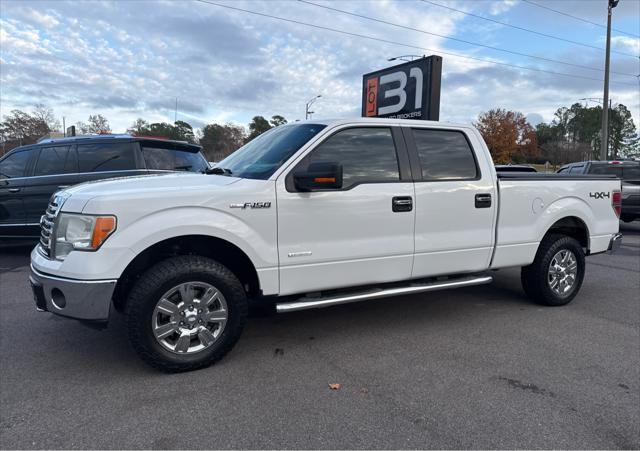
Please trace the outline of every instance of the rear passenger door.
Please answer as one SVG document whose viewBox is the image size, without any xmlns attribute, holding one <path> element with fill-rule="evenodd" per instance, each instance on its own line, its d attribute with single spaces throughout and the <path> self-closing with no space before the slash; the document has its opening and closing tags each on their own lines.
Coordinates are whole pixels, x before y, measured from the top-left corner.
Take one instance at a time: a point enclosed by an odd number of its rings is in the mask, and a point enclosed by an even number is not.
<svg viewBox="0 0 640 451">
<path fill-rule="evenodd" d="M 497 200 L 492 173 L 485 160 L 478 161 L 470 143 L 476 141 L 476 137 L 459 130 L 416 128 L 403 128 L 410 156 L 415 183 L 415 212 L 416 216 L 415 253 L 412 278 L 486 270 L 488 266 L 493 248 L 495 211 Z"/>
<path fill-rule="evenodd" d="M 413 257 L 414 221 L 413 199 L 414 193 L 406 151 L 400 130 L 389 127 L 359 127 L 337 130 L 325 139 L 276 182 L 278 217 L 278 246 L 280 266 L 280 294 L 288 294 L 409 279 Z M 341 189 L 306 192 L 298 192 L 293 181 L 293 174 L 316 162 L 329 162 L 343 165 L 343 185 Z M 399 199 L 406 202 L 399 207 L 395 204 Z"/>
<path fill-rule="evenodd" d="M 41 217 L 44 213 L 52 194 L 58 190 L 74 183 L 74 174 L 78 172 L 78 163 L 74 145 L 68 143 L 64 145 L 52 145 L 35 149 L 36 154 L 32 176 L 25 180 L 24 206 L 28 223 L 39 223 Z"/>
</svg>

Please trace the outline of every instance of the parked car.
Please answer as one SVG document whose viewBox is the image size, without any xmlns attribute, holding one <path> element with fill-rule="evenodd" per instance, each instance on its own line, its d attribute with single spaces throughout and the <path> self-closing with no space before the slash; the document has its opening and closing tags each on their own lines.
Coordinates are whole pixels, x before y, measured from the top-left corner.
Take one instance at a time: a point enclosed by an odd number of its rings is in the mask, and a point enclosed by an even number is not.
<svg viewBox="0 0 640 451">
<path fill-rule="evenodd" d="M 513 165 L 510 164 L 506 165 L 495 165 L 496 172 L 538 172 L 534 167 L 527 165 Z"/>
<path fill-rule="evenodd" d="M 130 341 L 143 360 L 164 371 L 182 371 L 204 367 L 218 360 L 234 346 L 246 322 L 249 298 L 254 304 L 273 305 L 280 313 L 385 297 L 490 283 L 492 269 L 521 266 L 524 292 L 537 303 L 554 306 L 567 304 L 577 295 L 585 275 L 585 256 L 611 251 L 619 245 L 620 180 L 608 175 L 565 176 L 561 174 L 497 173 L 481 134 L 471 126 L 412 120 L 359 118 L 351 120 L 297 122 L 271 129 L 230 155 L 206 174 L 179 174 L 160 177 L 142 177 L 80 185 L 57 192 L 42 223 L 42 242 L 32 251 L 30 280 L 38 309 L 77 319 L 106 322 L 112 307 L 125 314 Z"/>
<path fill-rule="evenodd" d="M 616 160 L 612 161 L 586 161 L 573 163 L 562 166 L 557 173 L 570 174 L 607 174 L 614 175 L 622 180 L 622 206 L 621 219 L 625 222 L 630 222 L 640 218 L 640 161 L 632 160 Z"/>
<path fill-rule="evenodd" d="M 40 237 L 40 220 L 54 192 L 79 183 L 108 178 L 173 171 L 203 172 L 208 166 L 199 146 L 181 142 L 121 135 L 97 135 L 43 140 L 36 144 L 17 148 L 0 158 L 0 239 L 34 237 Z"/>
</svg>

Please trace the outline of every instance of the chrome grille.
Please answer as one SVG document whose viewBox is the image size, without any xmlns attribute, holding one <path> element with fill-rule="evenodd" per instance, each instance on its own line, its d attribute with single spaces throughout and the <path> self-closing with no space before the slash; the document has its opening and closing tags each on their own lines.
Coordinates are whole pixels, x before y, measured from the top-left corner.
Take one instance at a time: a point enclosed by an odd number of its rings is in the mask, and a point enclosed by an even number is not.
<svg viewBox="0 0 640 451">
<path fill-rule="evenodd" d="M 53 238 L 53 230 L 55 219 L 63 201 L 58 197 L 53 197 L 40 221 L 41 231 L 40 243 L 42 251 L 48 256 L 51 257 L 51 246 Z"/>
</svg>

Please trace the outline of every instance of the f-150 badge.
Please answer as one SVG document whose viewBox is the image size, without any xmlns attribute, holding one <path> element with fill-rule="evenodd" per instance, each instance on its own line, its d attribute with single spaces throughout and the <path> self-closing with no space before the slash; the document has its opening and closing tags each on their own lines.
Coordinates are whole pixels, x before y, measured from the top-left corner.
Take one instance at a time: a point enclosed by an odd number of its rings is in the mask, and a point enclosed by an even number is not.
<svg viewBox="0 0 640 451">
<path fill-rule="evenodd" d="M 271 206 L 271 202 L 248 202 L 244 203 L 236 203 L 230 204 L 230 208 L 237 208 L 244 209 L 248 208 L 255 209 L 266 208 L 270 208 Z"/>
</svg>

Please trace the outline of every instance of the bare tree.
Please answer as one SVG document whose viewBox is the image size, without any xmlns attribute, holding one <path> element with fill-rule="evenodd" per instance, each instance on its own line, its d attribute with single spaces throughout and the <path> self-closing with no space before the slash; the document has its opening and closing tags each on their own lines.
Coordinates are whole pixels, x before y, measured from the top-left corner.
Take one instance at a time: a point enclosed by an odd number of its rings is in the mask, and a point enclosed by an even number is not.
<svg viewBox="0 0 640 451">
<path fill-rule="evenodd" d="M 90 115 L 87 122 L 88 123 L 80 122 L 77 123 L 77 127 L 81 134 L 106 134 L 111 133 L 111 130 L 108 121 L 105 117 L 100 114 Z"/>
</svg>

